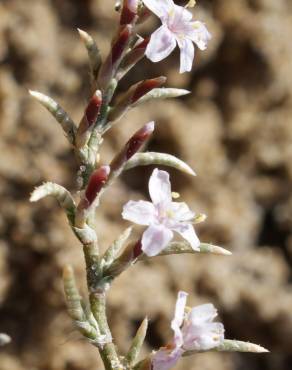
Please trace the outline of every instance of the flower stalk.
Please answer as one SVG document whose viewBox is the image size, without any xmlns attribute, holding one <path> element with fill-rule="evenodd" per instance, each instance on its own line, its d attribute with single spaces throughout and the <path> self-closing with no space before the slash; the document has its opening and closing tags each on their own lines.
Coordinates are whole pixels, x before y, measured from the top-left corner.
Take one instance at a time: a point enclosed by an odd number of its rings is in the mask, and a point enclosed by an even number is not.
<svg viewBox="0 0 292 370">
<path fill-rule="evenodd" d="M 190 310 L 186 308 L 187 293 L 179 292 L 171 327 L 175 335 L 169 344 L 153 352 L 140 361 L 138 357 L 147 333 L 148 318 L 142 322 L 125 357 L 121 356 L 113 340 L 107 316 L 107 294 L 114 280 L 136 262 L 147 260 L 151 262 L 152 257 L 169 255 L 211 253 L 226 256 L 232 254 L 226 249 L 200 241 L 193 227 L 207 218 L 203 215 L 192 212 L 186 203 L 172 201 L 179 196 L 172 193 L 169 173 L 155 168 L 149 180 L 149 190 L 151 201 L 129 201 L 123 208 L 122 217 L 127 220 L 146 228 L 137 240 L 131 240 L 132 227 L 127 228 L 101 255 L 97 234 L 95 230 L 96 214 L 102 195 L 123 172 L 138 166 L 155 165 L 171 167 L 195 177 L 193 169 L 181 160 L 169 154 L 148 152 L 140 153 L 154 133 L 154 122 L 150 122 L 135 132 L 108 165 L 102 164 L 99 152 L 106 132 L 131 109 L 150 100 L 179 97 L 188 94 L 187 90 L 160 87 L 166 82 L 166 77 L 150 78 L 137 82 L 121 95 L 115 96 L 120 80 L 145 56 L 153 62 L 160 61 L 170 54 L 178 43 L 181 53 L 180 72 L 190 71 L 193 61 L 194 43 L 203 51 L 211 37 L 203 23 L 192 20 L 192 15 L 186 8 L 174 4 L 173 0 L 125 0 L 117 5 L 120 16 L 117 34 L 113 40 L 107 57 L 102 61 L 98 47 L 92 37 L 84 31 L 77 30 L 88 52 L 92 86 L 90 97 L 78 128 L 64 109 L 50 97 L 34 91 L 30 92 L 55 118 L 61 126 L 74 150 L 79 168 L 77 179 L 79 190 L 74 196 L 60 184 L 46 183 L 35 189 L 31 196 L 31 201 L 35 202 L 49 195 L 54 197 L 66 213 L 70 227 L 82 246 L 85 260 L 88 296 L 85 302 L 80 296 L 72 267 L 66 265 L 63 272 L 63 280 L 68 312 L 79 332 L 98 349 L 106 370 L 169 370 L 182 357 L 209 350 L 221 351 L 266 352 L 264 348 L 254 344 L 224 339 L 224 325 L 213 321 L 217 311 L 212 304 L 195 307 Z M 137 34 L 136 25 L 144 21 L 152 12 L 161 19 L 162 26 L 150 36 L 143 39 Z M 0 334 L 0 345 L 5 341 Z M 172 240 L 178 236 L 184 241 Z"/>
</svg>

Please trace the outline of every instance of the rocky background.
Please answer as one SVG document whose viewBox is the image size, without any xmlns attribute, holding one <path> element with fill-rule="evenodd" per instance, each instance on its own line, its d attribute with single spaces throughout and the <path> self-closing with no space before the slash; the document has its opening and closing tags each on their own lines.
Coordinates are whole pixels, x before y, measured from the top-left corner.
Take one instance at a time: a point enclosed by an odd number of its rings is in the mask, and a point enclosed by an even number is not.
<svg viewBox="0 0 292 370">
<path fill-rule="evenodd" d="M 142 78 L 163 75 L 168 76 L 168 86 L 191 89 L 193 94 L 180 100 L 150 103 L 130 113 L 108 136 L 102 150 L 104 162 L 108 162 L 136 128 L 153 119 L 157 121 L 157 129 L 148 149 L 169 152 L 182 158 L 196 170 L 198 177 L 193 179 L 171 170 L 174 190 L 178 191 L 194 210 L 208 214 L 208 221 L 197 229 L 202 240 L 223 246 L 233 251 L 233 257 L 185 256 L 161 258 L 135 267 L 115 283 L 110 295 L 110 319 L 116 341 L 123 351 L 127 350 L 131 336 L 146 314 L 151 320 L 145 351 L 163 345 L 171 335 L 169 327 L 177 291 L 182 289 L 190 292 L 190 305 L 212 302 L 218 307 L 228 337 L 259 343 L 273 351 L 269 355 L 202 354 L 182 361 L 176 369 L 200 370 L 287 370 L 292 368 L 292 287 L 291 283 L 292 247 L 292 195 L 291 191 L 292 169 L 292 2 L 288 0 L 200 0 L 195 10 L 197 18 L 206 22 L 214 37 L 207 51 L 197 53 L 194 69 L 191 74 L 178 75 L 178 53 L 157 65 L 144 60 L 123 83 L 123 89 Z M 75 29 L 79 27 L 94 35 L 103 53 L 107 52 L 117 14 L 113 10 L 114 0 L 0 0 L 0 182 L 0 331 L 11 335 L 14 341 L 0 351 L 0 370 L 81 370 L 102 369 L 97 351 L 74 331 L 65 309 L 61 280 L 62 265 L 72 263 L 76 270 L 80 287 L 85 292 L 84 265 L 81 249 L 67 226 L 64 214 L 51 198 L 32 205 L 27 200 L 32 189 L 43 181 L 55 181 L 75 191 L 75 165 L 73 155 L 60 129 L 49 114 L 27 95 L 27 88 L 39 90 L 52 96 L 68 110 L 76 121 L 80 119 L 89 94 L 87 55 Z M 97 225 L 102 245 L 107 246 L 127 224 L 120 217 L 122 205 L 129 199 L 138 199 L 147 195 L 147 181 L 152 169 L 143 168 L 130 171 L 105 197 Z M 149 33 L 156 24 L 154 19 L 146 24 L 142 32 Z"/>
</svg>

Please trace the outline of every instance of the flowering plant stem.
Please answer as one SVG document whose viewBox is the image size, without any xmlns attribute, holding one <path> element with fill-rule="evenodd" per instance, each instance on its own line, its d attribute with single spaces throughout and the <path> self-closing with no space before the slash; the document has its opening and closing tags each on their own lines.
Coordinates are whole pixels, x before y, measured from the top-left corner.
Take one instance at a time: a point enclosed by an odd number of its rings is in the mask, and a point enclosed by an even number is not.
<svg viewBox="0 0 292 370">
<path fill-rule="evenodd" d="M 197 306 L 190 311 L 185 307 L 187 293 L 179 292 L 174 317 L 171 326 L 175 334 L 173 340 L 166 346 L 138 361 L 138 357 L 146 335 L 148 323 L 147 318 L 142 322 L 126 355 L 122 357 L 115 346 L 108 321 L 106 297 L 113 280 L 133 264 L 151 257 L 189 253 L 210 253 L 228 256 L 232 253 L 220 247 L 200 242 L 194 230 L 194 225 L 205 220 L 205 215 L 195 215 L 185 203 L 171 201 L 180 195 L 171 192 L 169 174 L 165 171 L 154 169 L 149 182 L 149 191 L 152 202 L 140 201 L 130 201 L 124 207 L 122 215 L 125 219 L 147 227 L 138 240 L 127 242 L 131 235 L 132 227 L 123 232 L 105 252 L 101 253 L 95 228 L 96 212 L 103 194 L 122 173 L 138 166 L 153 165 L 166 165 L 195 177 L 195 172 L 184 162 L 169 154 L 148 152 L 139 154 L 152 135 L 155 127 L 154 122 L 150 122 L 135 132 L 108 165 L 100 165 L 99 149 L 103 142 L 103 135 L 129 110 L 152 99 L 172 98 L 188 94 L 186 90 L 160 87 L 167 81 L 163 76 L 138 82 L 116 98 L 115 93 L 120 80 L 146 55 L 153 61 L 160 60 L 171 52 L 177 41 L 181 51 L 181 71 L 189 70 L 193 61 L 184 46 L 185 41 L 192 52 L 194 42 L 203 50 L 210 36 L 205 26 L 199 22 L 191 22 L 192 14 L 183 7 L 176 6 L 172 0 L 124 0 L 118 8 L 121 13 L 119 26 L 108 55 L 102 63 L 99 50 L 92 37 L 83 31 L 78 30 L 89 56 L 92 87 L 91 96 L 79 125 L 75 123 L 65 110 L 51 98 L 38 92 L 30 92 L 56 119 L 73 147 L 79 167 L 77 182 L 80 191 L 74 196 L 62 186 L 48 182 L 35 189 L 31 196 L 31 201 L 37 201 L 49 195 L 55 197 L 66 213 L 69 225 L 83 247 L 86 268 L 88 295 L 86 302 L 80 297 L 72 268 L 68 265 L 64 269 L 63 280 L 68 312 L 81 334 L 97 347 L 106 370 L 150 370 L 171 369 L 181 357 L 208 350 L 264 352 L 263 347 L 232 341 L 224 341 L 224 329 L 222 323 L 212 322 L 217 312 L 212 304 Z M 150 38 L 141 39 L 134 27 L 150 15 L 149 8 L 162 19 L 164 36 L 171 35 L 168 40 L 155 32 Z M 181 22 L 175 26 L 183 26 L 184 40 L 178 36 L 172 25 L 177 19 Z M 185 242 L 171 242 L 175 232 L 184 238 Z M 163 52 L 163 41 L 168 51 Z"/>
</svg>

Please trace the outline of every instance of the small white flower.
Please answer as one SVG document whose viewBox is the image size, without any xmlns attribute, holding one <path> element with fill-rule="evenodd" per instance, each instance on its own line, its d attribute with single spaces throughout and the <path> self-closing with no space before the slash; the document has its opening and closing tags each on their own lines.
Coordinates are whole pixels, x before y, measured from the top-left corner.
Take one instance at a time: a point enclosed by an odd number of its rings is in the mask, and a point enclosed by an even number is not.
<svg viewBox="0 0 292 370">
<path fill-rule="evenodd" d="M 195 215 L 184 202 L 172 202 L 171 183 L 170 185 L 169 174 L 165 171 L 155 169 L 152 174 L 149 181 L 149 191 L 152 202 L 142 201 L 130 201 L 123 207 L 122 217 L 137 224 L 149 226 L 142 235 L 142 249 L 145 254 L 149 256 L 154 256 L 160 253 L 168 244 L 173 238 L 173 231 L 179 233 L 182 237 L 188 241 L 193 249 L 199 251 L 200 242 L 194 230 L 191 220 L 194 219 Z"/>
<path fill-rule="evenodd" d="M 217 315 L 217 311 L 212 304 L 206 304 L 195 307 L 186 313 L 185 311 L 187 298 L 188 294 L 182 291 L 178 293 L 178 296 L 175 309 L 175 314 L 171 324 L 171 327 L 174 332 L 174 337 L 172 342 L 168 347 L 162 348 L 154 354 L 152 361 L 153 366 L 153 370 L 168 370 L 174 366 L 185 351 L 204 351 L 209 350 L 218 346 L 224 341 L 224 329 L 223 324 L 217 322 L 213 322 L 213 320 Z"/>
<path fill-rule="evenodd" d="M 200 50 L 205 50 L 207 46 L 207 42 L 212 38 L 206 27 L 202 22 L 196 21 L 192 21 L 192 13 L 185 8 L 177 5 L 171 0 L 143 0 L 144 4 L 155 14 L 159 17 L 163 25 L 153 33 L 146 49 L 146 56 L 153 62 L 158 62 L 169 56 L 178 43 L 180 50 L 180 73 L 188 72 L 191 70 L 195 52 L 193 43 L 195 43 Z"/>
</svg>

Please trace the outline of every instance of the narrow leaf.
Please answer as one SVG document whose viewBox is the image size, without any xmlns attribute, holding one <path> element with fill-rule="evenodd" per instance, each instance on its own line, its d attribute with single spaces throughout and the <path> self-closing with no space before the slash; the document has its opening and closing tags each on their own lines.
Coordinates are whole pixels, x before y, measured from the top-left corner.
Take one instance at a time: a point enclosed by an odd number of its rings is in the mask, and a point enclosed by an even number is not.
<svg viewBox="0 0 292 370">
<path fill-rule="evenodd" d="M 48 196 L 52 196 L 56 198 L 62 208 L 65 210 L 70 221 L 72 224 L 72 218 L 74 218 L 74 214 L 76 209 L 75 203 L 73 198 L 69 191 L 62 186 L 51 182 L 47 182 L 40 186 L 35 189 L 32 193 L 30 199 L 31 202 L 36 202 L 39 200 Z"/>
<path fill-rule="evenodd" d="M 96 80 L 98 75 L 99 69 L 101 65 L 101 55 L 98 47 L 97 47 L 96 43 L 93 38 L 89 34 L 84 31 L 80 29 L 77 29 L 79 33 L 80 37 L 84 44 L 87 50 L 92 77 L 93 81 Z"/>
<path fill-rule="evenodd" d="M 124 246 L 125 242 L 127 241 L 130 236 L 132 231 L 132 227 L 129 227 L 118 237 L 108 249 L 105 253 L 103 259 L 103 263 L 105 266 L 109 266 L 116 258 Z"/>
<path fill-rule="evenodd" d="M 201 249 L 198 251 L 193 250 L 189 243 L 185 242 L 181 241 L 183 242 L 174 242 L 170 243 L 168 247 L 163 250 L 158 256 L 163 256 L 177 254 L 188 254 L 207 253 L 228 256 L 232 254 L 232 253 L 225 249 L 217 246 L 205 243 L 200 244 L 199 248 Z M 148 258 L 150 258 L 143 254 L 139 258 L 139 260 L 144 260 Z"/>
<path fill-rule="evenodd" d="M 193 171 L 191 167 L 181 160 L 170 154 L 150 152 L 144 153 L 138 153 L 133 156 L 126 164 L 124 169 L 127 170 L 138 166 L 157 165 L 163 165 L 175 168 L 190 175 L 195 176 L 195 172 Z"/>
<path fill-rule="evenodd" d="M 156 88 L 151 91 L 139 99 L 133 106 L 136 106 L 146 102 L 150 100 L 157 99 L 162 99 L 175 98 L 189 94 L 190 94 L 190 91 L 182 89 L 172 88 Z"/>
<path fill-rule="evenodd" d="M 70 142 L 70 143 L 74 144 L 75 138 L 76 129 L 75 125 L 73 121 L 68 114 L 58 103 L 48 96 L 36 91 L 32 91 L 30 90 L 29 92 L 31 96 L 32 96 L 52 114 L 57 121 L 61 126 L 67 137 Z"/>
<path fill-rule="evenodd" d="M 259 353 L 268 353 L 269 351 L 263 347 L 249 342 L 238 341 L 234 340 L 224 340 L 222 344 L 218 345 L 220 346 L 207 351 L 224 352 L 240 352 Z M 183 356 L 190 356 L 195 354 L 199 352 L 197 351 L 188 351 L 183 354 Z M 206 351 L 199 351 L 202 352 L 208 352 Z"/>
<path fill-rule="evenodd" d="M 67 305 L 68 312 L 71 318 L 74 320 L 75 324 L 81 333 L 87 338 L 93 341 L 97 341 L 98 334 L 97 330 L 87 321 L 87 318 L 82 306 L 82 300 L 80 296 L 77 288 L 73 270 L 71 266 L 65 266 L 63 273 L 63 279 L 64 289 Z"/>
<path fill-rule="evenodd" d="M 148 327 L 148 320 L 146 317 L 141 324 L 133 340 L 130 348 L 126 356 L 126 360 L 128 364 L 130 367 L 134 365 L 139 355 L 146 336 Z"/>
</svg>

